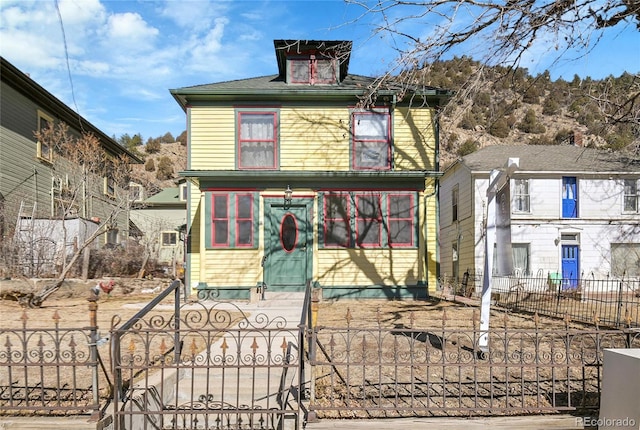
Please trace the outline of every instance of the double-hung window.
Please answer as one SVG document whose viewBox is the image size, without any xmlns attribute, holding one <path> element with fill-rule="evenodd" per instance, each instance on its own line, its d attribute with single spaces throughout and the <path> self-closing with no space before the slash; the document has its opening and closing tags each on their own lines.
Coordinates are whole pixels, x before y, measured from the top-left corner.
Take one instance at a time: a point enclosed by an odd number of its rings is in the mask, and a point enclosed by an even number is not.
<svg viewBox="0 0 640 430">
<path fill-rule="evenodd" d="M 458 219 L 458 212 L 459 190 L 459 186 L 456 184 L 452 190 L 451 196 L 452 208 L 452 222 L 457 221 Z"/>
<path fill-rule="evenodd" d="M 391 170 L 391 146 L 390 115 L 388 111 L 382 111 L 370 110 L 368 111 L 356 111 L 352 112 L 352 121 L 351 125 L 352 139 L 352 168 L 355 170 Z"/>
<path fill-rule="evenodd" d="M 239 110 L 237 113 L 237 161 L 238 169 L 267 169 L 274 170 L 278 168 L 278 115 L 276 110 Z"/>
<path fill-rule="evenodd" d="M 355 196 L 356 206 L 355 204 L 356 216 L 356 244 L 360 247 L 381 247 L 382 233 L 381 195 L 378 193 L 373 193 L 369 194 L 359 194 Z"/>
<path fill-rule="evenodd" d="M 212 193 L 209 201 L 210 225 L 207 234 L 208 247 L 215 248 L 255 248 L 257 244 L 256 220 L 257 214 L 256 195 L 252 193 Z"/>
<path fill-rule="evenodd" d="M 513 210 L 517 213 L 526 213 L 530 212 L 530 204 L 529 183 L 528 179 L 514 179 L 514 206 Z"/>
<path fill-rule="evenodd" d="M 611 243 L 611 272 L 614 276 L 623 277 L 640 277 L 640 243 Z"/>
<path fill-rule="evenodd" d="M 333 192 L 324 194 L 323 203 L 323 220 L 321 245 L 327 248 L 339 247 L 346 248 L 370 248 L 413 247 L 417 242 L 416 228 L 417 222 L 417 209 L 415 203 L 415 193 L 405 192 Z"/>
<path fill-rule="evenodd" d="M 400 247 L 413 246 L 414 242 L 414 232 L 415 212 L 413 195 L 409 194 L 388 194 L 387 198 L 388 206 L 388 212 L 387 216 L 388 224 L 389 246 L 394 247 Z"/>
<path fill-rule="evenodd" d="M 638 212 L 638 202 L 639 198 L 638 189 L 638 181 L 635 179 L 624 179 L 624 194 L 623 198 L 624 202 L 623 212 Z"/>
<path fill-rule="evenodd" d="M 103 181 L 104 181 L 103 190 L 104 195 L 114 198 L 116 193 L 116 182 L 114 177 L 115 167 L 113 160 L 109 159 L 105 162 L 105 167 Z"/>
<path fill-rule="evenodd" d="M 350 243 L 351 230 L 350 225 L 351 213 L 350 196 L 346 193 L 332 193 L 325 195 L 323 208 L 324 218 L 323 232 L 324 234 L 324 245 L 328 247 L 348 247 Z"/>
<path fill-rule="evenodd" d="M 37 141 L 37 157 L 42 160 L 46 161 L 50 163 L 53 161 L 53 149 L 47 139 L 42 138 L 45 133 L 54 123 L 53 118 L 38 110 L 38 131 L 42 137 Z"/>
</svg>

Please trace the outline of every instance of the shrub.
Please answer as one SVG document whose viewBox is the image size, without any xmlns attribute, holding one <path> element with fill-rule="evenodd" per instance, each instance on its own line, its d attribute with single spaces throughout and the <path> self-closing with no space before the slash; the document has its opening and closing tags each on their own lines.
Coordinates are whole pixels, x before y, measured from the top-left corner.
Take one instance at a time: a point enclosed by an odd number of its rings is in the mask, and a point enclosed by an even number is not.
<svg viewBox="0 0 640 430">
<path fill-rule="evenodd" d="M 505 138 L 509 135 L 510 129 L 506 119 L 502 117 L 493 122 L 489 128 L 489 133 L 494 136 L 500 138 Z"/>
<path fill-rule="evenodd" d="M 151 154 L 153 153 L 157 153 L 159 152 L 161 148 L 161 144 L 159 139 L 152 139 L 150 138 L 147 142 L 145 149 L 147 153 Z"/>
<path fill-rule="evenodd" d="M 520 130 L 526 133 L 530 133 L 535 134 L 543 133 L 547 130 L 543 125 L 537 122 L 537 118 L 534 109 L 529 109 L 526 113 L 524 118 L 517 126 Z"/>
<path fill-rule="evenodd" d="M 171 160 L 169 157 L 164 156 L 159 158 L 157 170 L 156 175 L 157 180 L 166 180 L 172 178 L 174 172 Z"/>
<path fill-rule="evenodd" d="M 145 163 L 145 171 L 150 172 L 155 171 L 155 163 L 153 159 L 154 158 L 149 158 Z"/>
<path fill-rule="evenodd" d="M 456 152 L 458 156 L 464 156 L 472 153 L 476 151 L 477 147 L 476 142 L 472 139 L 467 139 L 458 149 Z"/>
</svg>

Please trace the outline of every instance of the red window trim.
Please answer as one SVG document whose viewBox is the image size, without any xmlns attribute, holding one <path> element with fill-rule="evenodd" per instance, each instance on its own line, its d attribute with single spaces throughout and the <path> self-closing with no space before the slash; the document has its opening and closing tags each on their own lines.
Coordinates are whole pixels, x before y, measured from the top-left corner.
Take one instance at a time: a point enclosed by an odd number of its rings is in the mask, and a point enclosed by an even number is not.
<svg viewBox="0 0 640 430">
<path fill-rule="evenodd" d="M 410 201 L 410 208 L 414 208 L 414 194 L 410 193 L 389 193 L 387 196 L 387 222 L 389 225 L 389 232 L 390 230 L 390 226 L 392 221 L 409 221 L 411 228 L 410 243 L 403 242 L 397 243 L 392 242 L 391 236 L 389 236 L 388 241 L 388 246 L 391 248 L 414 247 L 414 240 L 415 242 L 414 233 L 415 228 L 414 223 L 415 218 L 413 211 L 410 210 L 408 217 L 393 217 L 391 213 L 391 197 L 409 197 Z"/>
<path fill-rule="evenodd" d="M 352 164 L 353 170 L 391 170 L 391 115 L 389 111 L 374 110 L 372 111 L 353 111 L 351 117 L 351 124 L 353 132 L 352 135 Z M 357 139 L 356 124 L 355 120 L 358 115 L 374 115 L 372 114 L 381 115 L 381 114 L 386 115 L 387 119 L 387 140 L 378 139 L 372 140 Z M 357 144 L 360 142 L 385 142 L 387 145 L 387 167 L 361 167 L 357 165 Z"/>
<path fill-rule="evenodd" d="M 336 60 L 329 57 L 321 56 L 317 58 L 314 54 L 307 56 L 302 55 L 291 56 L 286 59 L 291 62 L 291 63 L 305 61 L 309 63 L 309 74 L 307 80 L 295 80 L 293 72 L 293 67 L 289 67 L 289 82 L 293 84 L 307 84 L 311 85 L 318 84 L 333 84 L 337 83 Z M 333 78 L 321 80 L 317 78 L 317 60 L 328 60 L 332 62 Z"/>
<path fill-rule="evenodd" d="M 382 227 L 383 223 L 382 210 L 382 194 L 378 192 L 373 193 L 363 193 L 355 195 L 355 210 L 356 246 L 360 248 L 382 248 Z M 368 242 L 362 242 L 360 239 L 359 225 L 361 220 L 365 222 L 373 220 L 378 222 L 378 243 Z M 375 198 L 378 202 L 378 207 L 380 210 L 376 218 L 366 218 L 362 216 L 358 209 L 360 199 L 366 198 L 368 197 Z"/>
<path fill-rule="evenodd" d="M 253 205 L 254 203 L 252 194 L 243 193 L 239 193 L 235 195 L 235 248 L 254 248 L 254 236 L 253 232 L 254 228 L 253 221 L 253 213 L 254 209 Z M 239 223 L 242 221 L 249 221 L 251 224 L 250 232 L 251 236 L 251 240 L 249 244 L 241 244 L 238 242 L 239 234 Z M 241 218 L 239 214 L 239 201 L 240 197 L 249 197 L 249 201 L 250 205 L 249 214 L 248 218 Z"/>
<path fill-rule="evenodd" d="M 236 128 L 237 138 L 237 162 L 238 170 L 278 170 L 278 112 L 273 110 L 252 110 L 242 111 L 238 111 Z M 242 139 L 241 129 L 243 115 L 264 115 L 268 114 L 272 115 L 273 121 L 273 149 L 274 153 L 273 166 L 269 167 L 244 167 L 241 165 L 242 155 L 242 142 L 263 142 L 269 140 L 262 139 L 258 140 L 252 139 Z"/>
<path fill-rule="evenodd" d="M 324 248 L 348 248 L 351 244 L 351 234 L 350 215 L 351 205 L 349 193 L 341 192 L 329 192 L 324 196 L 323 213 L 323 218 L 324 220 L 323 227 Z M 331 220 L 340 222 L 345 224 L 347 233 L 346 242 L 342 244 L 327 243 L 328 232 L 327 227 Z M 330 218 L 327 213 L 329 199 L 333 197 L 338 197 L 344 199 L 346 204 L 345 210 L 349 217 L 347 220 L 340 218 Z"/>
<path fill-rule="evenodd" d="M 211 193 L 211 241 L 210 246 L 213 248 L 228 248 L 229 246 L 230 227 L 229 210 L 229 199 L 230 195 L 227 193 Z M 227 224 L 227 235 L 226 239 L 224 243 L 216 243 L 216 220 L 226 220 Z M 216 218 L 215 213 L 215 201 L 216 197 L 224 197 L 226 200 L 226 218 Z"/>
</svg>

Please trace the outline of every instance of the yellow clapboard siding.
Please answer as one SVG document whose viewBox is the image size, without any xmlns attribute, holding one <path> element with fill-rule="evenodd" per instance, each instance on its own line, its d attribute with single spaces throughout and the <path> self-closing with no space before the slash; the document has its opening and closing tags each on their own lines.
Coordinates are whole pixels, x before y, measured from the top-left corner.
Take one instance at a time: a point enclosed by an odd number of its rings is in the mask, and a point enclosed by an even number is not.
<svg viewBox="0 0 640 430">
<path fill-rule="evenodd" d="M 191 169 L 225 170 L 235 169 L 235 115 L 233 107 L 193 107 L 190 112 L 191 152 Z"/>
<path fill-rule="evenodd" d="M 226 249 L 222 250 L 206 250 L 205 257 L 207 264 L 205 271 L 205 279 L 199 282 L 206 282 L 208 286 L 216 286 L 220 287 L 229 286 L 242 286 L 255 287 L 262 279 L 262 268 L 260 264 L 262 255 L 260 250 L 256 249 L 242 250 L 244 249 Z"/>
<path fill-rule="evenodd" d="M 280 112 L 280 165 L 282 170 L 349 170 L 349 108 L 339 108 L 296 107 L 294 108 L 282 108 Z"/>
<path fill-rule="evenodd" d="M 393 120 L 394 144 L 394 164 L 396 170 L 435 170 L 435 138 L 433 124 L 433 109 L 417 109 L 399 108 L 394 111 Z"/>
<path fill-rule="evenodd" d="M 319 249 L 317 260 L 318 267 L 317 272 L 318 280 L 322 286 L 369 285 L 415 285 L 419 280 L 419 254 L 417 249 L 335 249 Z"/>
</svg>

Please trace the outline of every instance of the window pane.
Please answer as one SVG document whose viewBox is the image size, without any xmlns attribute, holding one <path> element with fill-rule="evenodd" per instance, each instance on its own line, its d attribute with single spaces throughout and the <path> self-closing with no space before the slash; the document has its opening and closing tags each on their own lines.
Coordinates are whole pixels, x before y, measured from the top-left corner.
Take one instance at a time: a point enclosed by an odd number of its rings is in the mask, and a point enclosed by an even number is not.
<svg viewBox="0 0 640 430">
<path fill-rule="evenodd" d="M 355 113 L 354 116 L 355 117 L 354 132 L 356 139 L 361 140 L 388 140 L 388 114 L 375 113 L 359 114 Z"/>
<path fill-rule="evenodd" d="M 219 245 L 223 244 L 227 244 L 228 232 L 228 220 L 216 220 L 214 223 L 214 236 L 213 243 Z"/>
<path fill-rule="evenodd" d="M 237 196 L 237 213 L 238 218 L 249 219 L 252 217 L 252 196 L 246 195 Z"/>
<path fill-rule="evenodd" d="M 308 83 L 310 80 L 310 64 L 308 59 L 291 59 L 289 63 L 291 71 L 292 82 L 303 83 Z"/>
<path fill-rule="evenodd" d="M 238 245 L 252 245 L 252 232 L 253 228 L 252 225 L 252 221 L 237 221 L 236 241 Z"/>
<path fill-rule="evenodd" d="M 223 195 L 214 196 L 214 218 L 228 218 L 227 196 Z"/>
<path fill-rule="evenodd" d="M 381 231 L 382 219 L 380 207 L 380 195 L 374 194 L 372 195 L 364 195 L 356 196 L 356 212 L 357 222 L 356 226 L 357 236 L 357 245 L 381 245 Z"/>
<path fill-rule="evenodd" d="M 529 181 L 526 179 L 515 179 L 514 182 L 514 212 L 529 212 L 530 210 L 529 203 L 530 199 L 529 194 Z"/>
<path fill-rule="evenodd" d="M 410 195 L 388 195 L 389 213 L 389 245 L 413 245 L 413 220 L 412 199 Z"/>
<path fill-rule="evenodd" d="M 389 242 L 391 245 L 396 244 L 412 244 L 412 222 L 410 221 L 401 220 L 396 221 L 392 220 L 389 223 Z"/>
<path fill-rule="evenodd" d="M 359 142 L 356 148 L 356 166 L 360 168 L 385 168 L 389 166 L 389 148 L 387 143 L 379 142 Z"/>
<path fill-rule="evenodd" d="M 636 212 L 638 208 L 638 196 L 637 183 L 635 179 L 630 180 L 624 180 L 624 212 Z"/>
<path fill-rule="evenodd" d="M 273 146 L 273 142 L 243 142 L 240 149 L 242 154 L 240 162 L 242 167 L 247 168 L 263 168 L 275 166 L 275 155 Z"/>
<path fill-rule="evenodd" d="M 324 242 L 326 246 L 348 246 L 350 233 L 349 230 L 349 221 L 350 217 L 347 195 L 330 195 L 325 197 L 325 221 Z"/>
<path fill-rule="evenodd" d="M 614 276 L 636 277 L 640 276 L 640 243 L 615 244 L 611 243 L 611 271 Z"/>
<path fill-rule="evenodd" d="M 334 61 L 329 59 L 320 59 L 316 61 L 316 80 L 320 82 L 329 83 L 335 82 L 334 65 Z"/>
</svg>

